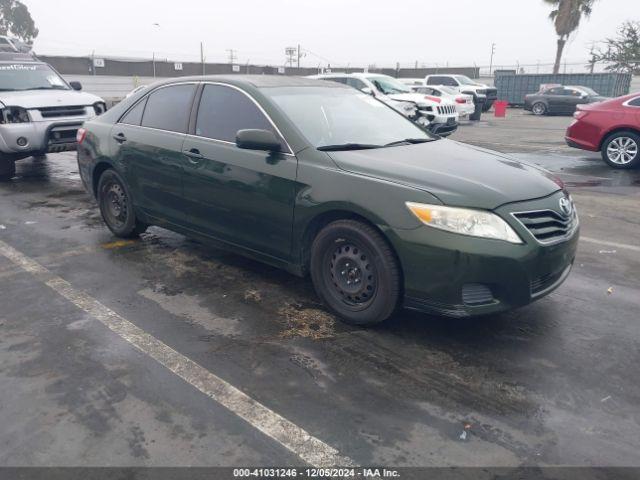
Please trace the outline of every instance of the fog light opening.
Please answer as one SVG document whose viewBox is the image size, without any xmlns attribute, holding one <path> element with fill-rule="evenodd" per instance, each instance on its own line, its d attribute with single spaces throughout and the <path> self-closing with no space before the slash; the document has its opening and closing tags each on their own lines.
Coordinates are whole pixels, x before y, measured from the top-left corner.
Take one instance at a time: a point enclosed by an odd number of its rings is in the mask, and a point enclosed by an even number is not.
<svg viewBox="0 0 640 480">
<path fill-rule="evenodd" d="M 462 298 L 465 305 L 474 306 L 478 306 L 491 304 L 496 301 L 493 296 L 493 294 L 489 286 L 482 284 L 470 284 L 472 283 L 463 285 L 462 292 Z"/>
<path fill-rule="evenodd" d="M 19 137 L 17 140 L 17 145 L 21 147 L 24 147 L 28 145 L 28 139 L 24 137 Z"/>
</svg>

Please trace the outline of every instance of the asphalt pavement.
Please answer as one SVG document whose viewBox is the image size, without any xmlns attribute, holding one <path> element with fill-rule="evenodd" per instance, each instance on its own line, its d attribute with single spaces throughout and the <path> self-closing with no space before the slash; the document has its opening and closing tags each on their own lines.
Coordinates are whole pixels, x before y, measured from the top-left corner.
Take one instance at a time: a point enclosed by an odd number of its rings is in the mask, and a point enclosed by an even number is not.
<svg viewBox="0 0 640 480">
<path fill-rule="evenodd" d="M 465 125 L 451 138 L 502 151 L 556 172 L 570 186 L 582 221 L 582 238 L 575 267 L 567 282 L 550 296 L 517 311 L 484 318 L 453 320 L 404 311 L 377 329 L 357 329 L 340 323 L 320 305 L 309 281 L 154 227 L 136 241 L 116 240 L 103 224 L 94 200 L 82 189 L 73 152 L 18 162 L 18 176 L 0 189 L 0 465 L 21 466 L 203 466 L 345 464 L 403 466 L 517 466 L 521 465 L 640 466 L 640 246 L 640 171 L 613 171 L 597 155 L 568 149 L 561 139 L 568 117 L 539 118 L 510 109 L 505 120 L 486 116 L 480 124 Z"/>
</svg>

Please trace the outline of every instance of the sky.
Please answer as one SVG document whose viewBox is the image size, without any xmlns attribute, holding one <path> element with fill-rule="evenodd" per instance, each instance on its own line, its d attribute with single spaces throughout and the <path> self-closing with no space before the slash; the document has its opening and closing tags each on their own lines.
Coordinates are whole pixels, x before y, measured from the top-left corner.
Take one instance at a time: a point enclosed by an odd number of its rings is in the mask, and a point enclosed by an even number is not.
<svg viewBox="0 0 640 480">
<path fill-rule="evenodd" d="M 207 62 L 229 61 L 229 49 L 233 49 L 236 63 L 283 65 L 286 61 L 284 48 L 300 44 L 305 55 L 300 64 L 311 67 L 329 63 L 333 66 L 394 66 L 398 62 L 405 67 L 416 64 L 430 66 L 487 66 L 490 61 L 491 44 L 496 43 L 494 62 L 498 67 L 553 62 L 556 46 L 555 30 L 548 18 L 550 7 L 541 0 L 369 0 L 178 0 L 21 0 L 28 6 L 40 32 L 33 48 L 38 54 L 116 56 L 147 58 L 155 57 L 175 61 L 199 61 L 202 41 Z M 597 0 L 591 19 L 584 20 L 577 34 L 572 36 L 564 54 L 568 63 L 585 63 L 592 43 L 614 35 L 617 27 L 626 19 L 640 20 L 640 0 Z"/>
</svg>

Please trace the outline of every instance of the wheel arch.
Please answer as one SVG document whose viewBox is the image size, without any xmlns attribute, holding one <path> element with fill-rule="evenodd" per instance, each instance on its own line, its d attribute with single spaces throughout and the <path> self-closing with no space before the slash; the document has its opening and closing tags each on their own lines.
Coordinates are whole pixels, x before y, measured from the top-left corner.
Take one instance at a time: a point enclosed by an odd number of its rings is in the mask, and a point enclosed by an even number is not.
<svg viewBox="0 0 640 480">
<path fill-rule="evenodd" d="M 630 132 L 636 135 L 640 136 L 640 131 L 637 127 L 627 126 L 618 126 L 608 131 L 603 135 L 597 149 L 601 151 L 604 145 L 608 140 L 612 136 L 618 133 L 625 132 Z"/>
<path fill-rule="evenodd" d="M 91 178 L 91 186 L 92 192 L 95 198 L 97 198 L 98 190 L 98 183 L 102 174 L 107 170 L 111 169 L 115 169 L 114 165 L 110 162 L 106 160 L 99 160 L 94 167 L 92 171 Z"/>
<path fill-rule="evenodd" d="M 368 215 L 367 212 L 358 211 L 343 207 L 336 207 L 319 213 L 314 216 L 307 222 L 302 235 L 300 245 L 300 257 L 302 264 L 302 271 L 303 275 L 308 275 L 311 256 L 311 247 L 315 238 L 322 229 L 331 223 L 340 220 L 352 220 L 359 221 L 371 227 L 380 234 L 383 239 L 388 245 L 395 257 L 400 271 L 401 285 L 401 291 L 404 291 L 404 279 L 402 262 L 398 253 L 392 241 L 372 215 Z"/>
</svg>

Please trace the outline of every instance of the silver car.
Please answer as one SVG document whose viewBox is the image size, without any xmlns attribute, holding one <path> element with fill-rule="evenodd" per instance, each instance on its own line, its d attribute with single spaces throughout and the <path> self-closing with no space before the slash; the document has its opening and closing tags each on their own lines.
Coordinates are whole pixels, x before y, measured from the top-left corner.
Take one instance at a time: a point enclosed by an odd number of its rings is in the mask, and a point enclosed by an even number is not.
<svg viewBox="0 0 640 480">
<path fill-rule="evenodd" d="M 82 87 L 78 82 L 67 83 L 52 67 L 29 54 L 15 52 L 1 52 L 0 57 L 0 179 L 8 179 L 15 175 L 15 161 L 30 156 L 75 149 L 77 131 L 84 122 L 106 111 L 106 103 L 97 96 L 80 91 Z"/>
</svg>

